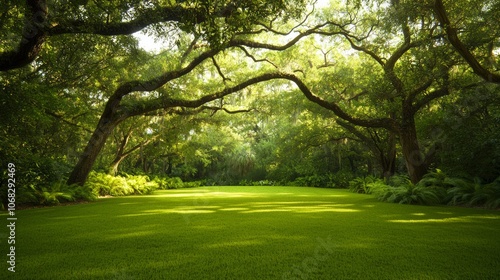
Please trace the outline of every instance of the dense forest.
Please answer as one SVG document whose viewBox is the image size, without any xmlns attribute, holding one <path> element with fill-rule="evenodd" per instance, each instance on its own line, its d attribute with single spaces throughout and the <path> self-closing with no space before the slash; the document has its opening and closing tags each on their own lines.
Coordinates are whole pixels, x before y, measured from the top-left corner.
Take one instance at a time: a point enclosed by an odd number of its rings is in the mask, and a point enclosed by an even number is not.
<svg viewBox="0 0 500 280">
<path fill-rule="evenodd" d="M 378 186 L 387 200 L 395 200 L 394 188 L 418 195 L 410 203 L 426 202 L 500 206 L 500 27 L 500 0 L 447 1 L 365 0 L 339 1 L 277 0 L 224 1 L 106 0 L 28 0 L 10 2 L 0 8 L 0 155 L 2 170 L 2 199 L 5 206 L 10 163 L 16 167 L 17 203 L 48 204 L 112 194 L 147 193 L 157 188 L 173 188 L 206 185 L 293 185 L 321 187 L 350 188 L 357 192 L 370 192 Z M 163 48 L 155 51 L 141 48 L 138 33 L 155 39 Z"/>
</svg>

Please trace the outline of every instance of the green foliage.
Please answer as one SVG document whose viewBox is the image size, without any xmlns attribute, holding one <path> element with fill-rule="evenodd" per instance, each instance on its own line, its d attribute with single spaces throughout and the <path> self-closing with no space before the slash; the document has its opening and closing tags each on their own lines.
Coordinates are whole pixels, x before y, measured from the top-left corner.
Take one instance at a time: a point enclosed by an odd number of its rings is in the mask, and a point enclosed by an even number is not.
<svg viewBox="0 0 500 280">
<path fill-rule="evenodd" d="M 435 190 L 424 186 L 413 184 L 406 176 L 394 176 L 389 180 L 389 184 L 385 184 L 382 180 L 369 184 L 369 186 L 375 196 L 381 201 L 403 204 L 418 204 L 422 205 L 439 204 L 440 199 Z"/>
<path fill-rule="evenodd" d="M 119 176 L 113 176 L 105 173 L 91 172 L 85 185 L 92 189 L 94 194 L 100 196 L 104 196 L 108 195 L 115 196 L 122 196 L 136 194 L 151 194 L 159 187 L 158 183 L 154 181 L 150 181 L 148 176 L 142 175 L 125 175 L 125 177 Z"/>
<path fill-rule="evenodd" d="M 75 185 L 69 186 L 63 182 L 59 182 L 44 186 L 37 186 L 33 185 L 25 186 L 20 186 L 17 198 L 18 204 L 33 205 L 55 205 L 66 202 L 80 201 L 82 200 L 87 201 L 91 201 L 97 198 L 88 186 L 79 186 Z"/>
<path fill-rule="evenodd" d="M 244 179 L 239 182 L 239 186 L 272 186 L 276 185 L 276 182 L 271 180 L 263 180 L 253 181 L 248 179 Z"/>
<path fill-rule="evenodd" d="M 155 190 L 159 188 L 159 185 L 153 180 L 150 181 L 149 177 L 145 175 L 130 175 L 126 174 L 126 182 L 129 187 L 130 187 L 134 190 L 134 194 L 150 194 L 154 192 Z"/>
<path fill-rule="evenodd" d="M 349 183 L 354 177 L 354 176 L 351 172 L 342 170 L 338 172 L 333 174 L 334 175 L 329 175 L 329 179 L 334 183 L 334 187 L 336 188 L 340 188 L 345 189 L 349 188 Z"/>
<path fill-rule="evenodd" d="M 335 187 L 335 183 L 333 181 L 330 176 L 313 174 L 315 175 L 299 177 L 292 182 L 292 185 L 299 186 L 317 187 L 320 188 L 331 188 Z"/>
<path fill-rule="evenodd" d="M 481 184 L 479 179 L 474 180 L 474 181 L 464 185 L 458 186 L 451 188 L 448 192 L 451 198 L 449 205 L 458 205 L 474 207 L 479 207 L 483 206 L 487 208 L 496 208 L 500 207 L 500 177 L 491 183 L 487 184 Z"/>
<path fill-rule="evenodd" d="M 383 180 L 374 176 L 369 176 L 363 177 L 359 177 L 349 181 L 349 189 L 351 192 L 358 193 L 372 194 L 371 186 L 372 184 L 379 183 L 383 183 Z"/>
<path fill-rule="evenodd" d="M 460 178 L 450 177 L 438 169 L 434 172 L 430 172 L 417 184 L 412 184 L 408 177 L 399 175 L 390 177 L 387 183 L 380 179 L 370 176 L 351 180 L 349 190 L 356 193 L 366 193 L 375 195 L 380 201 L 384 201 L 403 204 L 416 204 L 425 205 L 444 204 L 460 206 L 476 207 L 497 208 L 500 206 L 500 177 L 491 183 L 483 185 L 480 179 L 468 180 Z"/>
<path fill-rule="evenodd" d="M 189 188 L 193 188 L 200 187 L 203 183 L 202 181 L 184 182 L 183 182 L 181 178 L 177 177 L 165 177 L 155 176 L 152 181 L 153 182 L 157 184 L 159 189 L 164 189 L 162 190 L 169 189 Z"/>
<path fill-rule="evenodd" d="M 352 178 L 352 174 L 348 172 L 340 171 L 334 174 L 330 173 L 323 175 L 315 174 L 308 176 L 303 176 L 297 178 L 290 184 L 296 186 L 305 186 L 323 188 L 349 188 L 349 182 Z"/>
<path fill-rule="evenodd" d="M 423 205 L 436 204 L 439 202 L 439 198 L 433 190 L 420 186 L 409 183 L 399 187 L 394 187 L 390 186 L 386 187 L 380 187 L 373 191 L 374 194 L 376 194 L 379 200 L 384 201 L 395 203 L 404 204 L 419 204 Z"/>
<path fill-rule="evenodd" d="M 450 198 L 449 205 L 472 205 L 481 203 L 481 199 L 480 199 L 483 186 L 479 180 L 474 180 L 474 182 L 468 182 L 461 185 L 454 186 L 448 190 L 448 194 Z"/>
<path fill-rule="evenodd" d="M 440 169 L 435 169 L 437 170 L 427 173 L 418 184 L 423 186 L 437 188 L 443 188 L 447 189 L 455 187 L 460 187 L 468 184 L 467 180 L 460 178 L 455 177 L 451 177 L 446 174 Z"/>
<path fill-rule="evenodd" d="M 500 178 L 499 176 L 496 180 L 491 183 L 486 185 L 485 187 L 485 191 L 487 199 L 486 198 L 485 206 L 488 208 L 499 208 L 500 206 Z"/>
</svg>

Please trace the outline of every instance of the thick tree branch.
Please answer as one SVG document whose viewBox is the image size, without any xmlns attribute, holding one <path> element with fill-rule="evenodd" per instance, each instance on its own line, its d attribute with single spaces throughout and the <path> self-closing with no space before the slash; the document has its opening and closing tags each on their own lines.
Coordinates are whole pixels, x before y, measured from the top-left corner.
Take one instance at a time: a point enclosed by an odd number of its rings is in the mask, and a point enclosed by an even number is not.
<svg viewBox="0 0 500 280">
<path fill-rule="evenodd" d="M 7 71 L 25 66 L 32 62 L 38 55 L 41 49 L 46 36 L 44 31 L 48 12 L 46 2 L 45 0 L 26 0 L 27 7 L 25 16 L 25 23 L 20 42 L 16 50 L 12 51 L 8 51 L 0 53 L 0 71 Z"/>
<path fill-rule="evenodd" d="M 413 103 L 417 95 L 423 92 L 429 88 L 432 84 L 434 81 L 434 79 L 432 78 L 428 80 L 420 86 L 410 92 L 407 99 L 409 101 L 407 102 Z"/>
<path fill-rule="evenodd" d="M 114 115 L 116 109 L 118 108 L 122 98 L 127 95 L 133 92 L 139 91 L 140 92 L 149 91 L 153 91 L 161 87 L 170 81 L 178 78 L 187 74 L 200 64 L 207 59 L 211 58 L 219 52 L 218 50 L 208 50 L 192 60 L 188 65 L 181 69 L 167 72 L 157 77 L 147 81 L 132 81 L 122 84 L 114 93 L 109 99 L 106 105 L 103 117 L 107 118 L 111 118 L 111 115 Z"/>
<path fill-rule="evenodd" d="M 370 149 L 371 149 L 374 154 L 376 154 L 382 150 L 375 144 L 376 140 L 372 139 L 373 138 L 368 137 L 362 133 L 355 127 L 349 123 L 341 120 L 336 120 L 336 123 L 343 127 L 348 131 L 357 137 Z"/>
<path fill-rule="evenodd" d="M 449 41 L 457 51 L 464 59 L 469 65 L 475 73 L 486 81 L 496 83 L 500 83 L 500 75 L 493 73 L 481 65 L 475 57 L 469 50 L 465 44 L 459 39 L 456 29 L 452 26 L 448 16 L 442 0 L 435 0 L 434 5 L 434 10 L 436 15 L 442 26 L 445 30 Z"/>
<path fill-rule="evenodd" d="M 47 19 L 48 11 L 47 9 L 46 0 L 26 0 L 27 6 L 25 17 L 25 24 L 20 44 L 15 51 L 6 51 L 0 53 L 0 71 L 5 71 L 22 67 L 27 65 L 33 61 L 38 55 L 47 36 L 51 36 L 65 34 L 75 34 L 82 33 L 112 36 L 113 35 L 127 35 L 132 34 L 152 24 L 163 22 L 185 22 L 189 21 L 193 24 L 198 24 L 207 20 L 209 15 L 202 8 L 187 8 L 179 5 L 168 7 L 161 7 L 145 11 L 130 21 L 118 22 L 98 22 L 76 21 L 68 21 L 52 22 L 48 28 Z M 230 4 L 209 16 L 224 17 L 228 17 L 236 10 L 236 6 Z"/>
<path fill-rule="evenodd" d="M 226 77 L 225 76 L 222 71 L 215 58 L 214 57 L 213 55 L 211 58 L 211 59 L 218 73 L 221 77 L 223 79 L 223 83 L 226 83 L 226 81 L 231 81 L 231 79 Z"/>
<path fill-rule="evenodd" d="M 231 110 L 228 109 L 224 107 L 206 106 L 201 106 L 193 110 L 186 110 L 186 108 L 182 107 L 180 109 L 172 110 L 171 113 L 179 115 L 196 115 L 203 111 L 208 110 L 212 111 L 212 115 L 221 110 L 229 114 L 234 114 L 251 112 L 251 111 L 257 110 L 252 108 L 251 109 Z"/>
<path fill-rule="evenodd" d="M 254 62 L 266 62 L 270 64 L 276 68 L 278 68 L 274 63 L 267 59 L 257 59 L 252 55 L 242 46 L 236 46 L 244 52 L 246 56 L 251 58 Z"/>
<path fill-rule="evenodd" d="M 449 90 L 447 86 L 445 86 L 432 92 L 426 95 L 421 99 L 416 102 L 412 107 L 413 112 L 416 112 L 424 106 L 428 104 L 433 100 L 450 94 Z"/>
<path fill-rule="evenodd" d="M 346 112 L 339 106 L 333 102 L 330 102 L 325 100 L 311 92 L 311 91 L 299 78 L 292 74 L 278 73 L 276 78 L 286 79 L 294 82 L 306 97 L 306 98 L 322 107 L 327 109 L 331 111 L 336 114 L 340 118 L 349 122 L 353 124 L 365 127 L 380 128 L 385 128 L 392 131 L 399 131 L 399 124 L 395 120 L 388 118 L 381 118 L 373 119 L 369 120 L 356 118 L 350 115 Z"/>
<path fill-rule="evenodd" d="M 268 74 L 264 74 L 247 80 L 237 85 L 226 88 L 218 92 L 206 95 L 200 98 L 192 100 L 173 99 L 168 97 L 164 97 L 153 100 L 146 100 L 124 112 L 128 116 L 142 115 L 148 112 L 174 107 L 197 108 L 209 102 L 223 97 L 241 90 L 255 84 L 266 81 L 279 78 L 275 73 L 270 73 Z"/>
<path fill-rule="evenodd" d="M 314 34 L 323 34 L 328 35 L 341 34 L 338 32 L 327 32 L 321 31 L 321 28 L 334 23 L 328 22 L 316 26 L 303 32 L 302 32 L 287 43 L 283 45 L 276 45 L 245 40 L 236 38 L 230 41 L 229 46 L 245 46 L 253 48 L 260 48 L 264 49 L 280 51 L 285 50 L 296 44 L 300 40 L 305 37 Z"/>
<path fill-rule="evenodd" d="M 206 103 L 223 97 L 241 90 L 252 85 L 270 80 L 281 79 L 288 80 L 296 84 L 297 86 L 309 100 L 333 112 L 339 117 L 353 124 L 366 127 L 381 128 L 385 128 L 392 131 L 399 131 L 399 125 L 395 120 L 388 118 L 382 118 L 369 120 L 356 118 L 350 115 L 339 106 L 333 102 L 327 101 L 318 96 L 314 95 L 306 85 L 296 75 L 279 72 L 270 72 L 247 80 L 237 85 L 226 88 L 216 93 L 206 95 L 198 99 L 192 100 L 182 100 L 165 97 L 153 100 L 146 100 L 137 104 L 132 108 L 130 108 L 123 113 L 127 116 L 131 116 L 142 115 L 149 112 L 172 107 L 177 107 L 196 108 L 201 106 Z"/>
<path fill-rule="evenodd" d="M 129 35 L 141 30 L 150 25 L 162 22 L 179 22 L 189 20 L 195 24 L 201 23 L 207 20 L 208 16 L 204 10 L 199 8 L 189 8 L 176 5 L 177 6 L 159 7 L 152 9 L 146 10 L 130 21 L 122 22 L 96 22 L 74 21 L 67 21 L 56 24 L 46 32 L 49 35 L 74 34 L 81 33 L 103 35 L 109 36 L 116 35 Z M 226 17 L 235 11 L 236 6 L 230 5 L 215 14 L 220 17 Z"/>
</svg>

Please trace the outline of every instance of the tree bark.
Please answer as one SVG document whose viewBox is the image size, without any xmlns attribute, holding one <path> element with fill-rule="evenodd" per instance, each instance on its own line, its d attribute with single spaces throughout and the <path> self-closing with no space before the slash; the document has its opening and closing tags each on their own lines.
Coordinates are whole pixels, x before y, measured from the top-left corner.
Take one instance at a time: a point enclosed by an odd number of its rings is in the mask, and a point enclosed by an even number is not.
<svg viewBox="0 0 500 280">
<path fill-rule="evenodd" d="M 121 162 L 131 154 L 135 151 L 144 146 L 149 144 L 150 142 L 156 138 L 156 136 L 152 138 L 142 142 L 129 149 L 128 151 L 124 151 L 127 145 L 132 134 L 132 126 L 124 136 L 123 134 L 123 138 L 120 142 L 114 159 L 110 165 L 109 170 L 109 174 L 115 176 L 118 172 L 118 168 Z"/>
<path fill-rule="evenodd" d="M 415 184 L 418 183 L 427 172 L 427 168 L 425 164 L 425 159 L 420 148 L 417 136 L 414 118 L 413 116 L 404 118 L 402 126 L 400 132 L 400 140 L 402 148 L 402 152 L 404 157 L 408 172 L 411 182 Z"/>
<path fill-rule="evenodd" d="M 377 160 L 381 168 L 383 178 L 388 178 L 395 174 L 396 150 L 396 134 L 394 131 L 388 130 L 389 135 L 386 141 L 387 148 L 383 147 L 384 146 L 381 139 L 377 136 L 373 136 L 369 137 L 357 129 L 352 125 L 337 119 L 337 123 L 353 134 L 361 140 L 366 147 L 368 147 L 373 155 Z"/>
<path fill-rule="evenodd" d="M 158 110 L 176 107 L 197 108 L 209 102 L 223 97 L 241 90 L 247 87 L 258 83 L 281 78 L 282 73 L 270 73 L 247 79 L 247 80 L 234 86 L 225 88 L 218 92 L 206 95 L 194 100 L 185 100 L 165 98 L 161 98 L 154 100 L 145 100 L 141 102 L 136 102 L 138 106 L 127 111 L 119 106 L 122 98 L 131 92 L 136 91 L 152 91 L 162 86 L 171 79 L 164 78 L 172 76 L 172 79 L 176 78 L 188 73 L 184 68 L 178 71 L 169 72 L 161 76 L 150 81 L 142 82 L 137 81 L 126 83 L 118 88 L 115 92 L 108 100 L 100 120 L 79 161 L 73 170 L 67 182 L 68 185 L 76 184 L 83 185 L 87 178 L 97 157 L 104 146 L 107 139 L 117 125 L 126 119 L 133 116 L 142 115 Z M 200 63 L 203 61 L 200 57 L 206 57 L 204 53 L 186 68 L 195 67 L 193 64 Z"/>
<path fill-rule="evenodd" d="M 27 0 L 26 3 L 27 7 L 25 15 L 25 23 L 19 45 L 16 50 L 12 51 L 0 52 L 0 71 L 7 71 L 25 66 L 32 62 L 37 57 L 41 50 L 47 34 L 44 32 L 48 12 L 46 2 L 45 0 Z"/>
<path fill-rule="evenodd" d="M 385 155 L 381 150 L 381 156 L 383 156 L 382 162 L 382 166 L 383 172 L 382 174 L 385 179 L 387 179 L 395 174 L 396 168 L 396 135 L 393 131 L 389 131 L 388 148 Z"/>
<path fill-rule="evenodd" d="M 109 120 L 105 118 L 101 117 L 97 127 L 92 135 L 85 148 L 83 153 L 78 162 L 73 169 L 67 182 L 68 185 L 72 185 L 75 184 L 80 185 L 84 185 L 96 159 L 104 146 L 106 141 L 112 132 L 115 127 L 122 121 L 118 119 L 113 119 Z"/>
<path fill-rule="evenodd" d="M 452 26 L 448 16 L 442 0 L 435 0 L 434 6 L 434 10 L 437 18 L 440 22 L 442 26 L 445 30 L 449 41 L 455 49 L 464 59 L 467 62 L 474 72 L 476 74 L 485 80 L 489 82 L 500 84 L 500 75 L 496 74 L 484 67 L 480 63 L 465 44 L 460 40 L 458 36 L 457 29 Z"/>
</svg>

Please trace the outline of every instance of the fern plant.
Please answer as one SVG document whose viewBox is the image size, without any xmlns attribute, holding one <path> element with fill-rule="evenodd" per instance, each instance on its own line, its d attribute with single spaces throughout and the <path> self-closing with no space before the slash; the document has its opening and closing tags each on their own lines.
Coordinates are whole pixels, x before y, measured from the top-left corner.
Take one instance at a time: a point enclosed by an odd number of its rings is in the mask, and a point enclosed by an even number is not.
<svg viewBox="0 0 500 280">
<path fill-rule="evenodd" d="M 128 175 L 127 173 L 126 177 L 126 181 L 127 185 L 133 189 L 134 194 L 150 194 L 160 187 L 158 183 L 154 181 L 150 181 L 149 177 L 145 175 Z"/>
<path fill-rule="evenodd" d="M 435 169 L 437 170 L 427 173 L 418 184 L 419 185 L 433 190 L 434 192 L 439 198 L 440 203 L 445 204 L 453 204 L 457 202 L 452 202 L 455 196 L 455 193 L 460 192 L 460 190 L 467 190 L 470 186 L 470 182 L 466 179 L 455 177 L 451 177 L 439 169 Z"/>
<path fill-rule="evenodd" d="M 371 194 L 372 192 L 370 185 L 378 181 L 383 181 L 380 179 L 375 177 L 370 175 L 370 176 L 363 177 L 359 177 L 354 179 L 349 182 L 349 190 L 352 192 L 356 193 L 360 193 Z"/>
<path fill-rule="evenodd" d="M 450 188 L 447 192 L 450 198 L 449 205 L 471 205 L 471 202 L 475 195 L 477 196 L 475 201 L 472 203 L 483 203 L 480 193 L 481 193 L 483 187 L 479 179 L 474 179 L 473 182 L 456 185 L 455 187 Z"/>
<path fill-rule="evenodd" d="M 406 204 L 436 204 L 440 202 L 439 196 L 436 193 L 434 189 L 425 187 L 420 185 L 416 185 L 411 182 L 408 178 L 400 176 L 391 180 L 391 184 L 400 184 L 396 186 L 381 184 L 372 184 L 373 192 L 379 200 L 384 201 L 395 203 Z"/>
<path fill-rule="evenodd" d="M 469 203 L 470 206 L 478 206 L 483 205 L 488 208 L 498 208 L 500 205 L 500 177 L 496 179 L 496 180 L 489 184 L 483 185 L 478 189 L 476 190 Z"/>
<path fill-rule="evenodd" d="M 493 208 L 495 209 L 500 207 L 500 178 L 499 176 L 496 180 L 489 184 L 485 186 L 486 192 L 488 195 L 487 202 L 486 200 L 485 206 L 488 208 Z"/>
<path fill-rule="evenodd" d="M 30 186 L 34 196 L 36 199 L 36 203 L 40 205 L 51 205 L 58 204 L 62 202 L 75 201 L 74 194 L 74 190 L 69 186 L 62 182 L 58 182 L 47 186 L 41 186 L 35 187 L 34 185 Z"/>
</svg>

